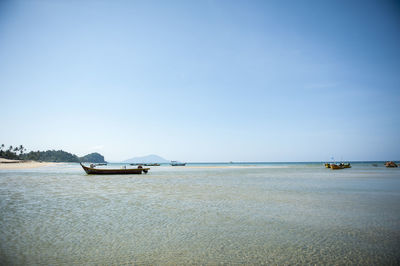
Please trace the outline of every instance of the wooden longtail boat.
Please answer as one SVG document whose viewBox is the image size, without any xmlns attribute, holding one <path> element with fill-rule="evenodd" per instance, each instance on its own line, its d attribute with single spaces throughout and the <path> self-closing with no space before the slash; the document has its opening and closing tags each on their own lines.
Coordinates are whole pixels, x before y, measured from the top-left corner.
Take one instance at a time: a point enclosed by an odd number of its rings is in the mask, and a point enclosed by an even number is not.
<svg viewBox="0 0 400 266">
<path fill-rule="evenodd" d="M 389 161 L 385 163 L 385 166 L 389 168 L 395 168 L 399 166 L 395 163 L 396 162 L 391 161 Z"/>
<path fill-rule="evenodd" d="M 84 170 L 87 174 L 107 175 L 118 174 L 142 174 L 142 172 L 146 173 L 148 172 L 150 168 L 132 168 L 124 169 L 126 168 L 118 169 L 110 169 L 102 168 L 102 169 L 84 166 L 81 162 L 80 164 Z"/>
<path fill-rule="evenodd" d="M 351 164 L 349 163 L 343 163 L 339 164 L 344 167 L 342 168 L 351 168 Z"/>
<path fill-rule="evenodd" d="M 335 169 L 333 170 L 338 169 L 351 168 L 351 164 L 349 163 L 343 163 L 337 164 L 331 163 L 333 164 L 328 163 L 325 163 L 325 167 L 328 168 Z"/>
<path fill-rule="evenodd" d="M 129 165 L 135 165 L 150 166 L 160 166 L 160 164 L 158 163 L 132 163 Z"/>
<path fill-rule="evenodd" d="M 335 164 L 330 164 L 330 168 L 333 170 L 342 169 L 344 169 L 344 166 Z"/>
<path fill-rule="evenodd" d="M 185 163 L 184 163 L 176 161 L 171 161 L 170 165 L 173 166 L 184 166 L 187 164 Z"/>
</svg>

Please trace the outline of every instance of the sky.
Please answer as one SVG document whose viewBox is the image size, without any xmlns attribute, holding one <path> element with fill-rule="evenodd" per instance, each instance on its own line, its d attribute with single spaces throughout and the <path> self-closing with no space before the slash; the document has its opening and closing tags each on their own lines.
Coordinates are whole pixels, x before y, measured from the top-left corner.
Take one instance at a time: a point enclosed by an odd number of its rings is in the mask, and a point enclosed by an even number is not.
<svg viewBox="0 0 400 266">
<path fill-rule="evenodd" d="M 156 154 L 170 160 L 193 162 L 254 161 L 326 161 L 333 157 L 338 160 L 400 160 L 400 3 L 395 1 L 254 1 L 101 1 L 92 0 L 44 1 L 4 1 L 0 2 L 0 142 L 8 146 L 22 144 L 29 150 L 61 149 L 81 156 L 93 152 L 99 152 L 109 161 L 121 161 L 132 157 Z"/>
</svg>

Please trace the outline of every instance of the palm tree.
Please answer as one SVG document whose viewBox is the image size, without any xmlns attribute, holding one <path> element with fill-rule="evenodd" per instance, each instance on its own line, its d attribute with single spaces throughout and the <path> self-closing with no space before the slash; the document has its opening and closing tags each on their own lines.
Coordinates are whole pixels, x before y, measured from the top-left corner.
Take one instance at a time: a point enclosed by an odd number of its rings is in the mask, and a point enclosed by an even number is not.
<svg viewBox="0 0 400 266">
<path fill-rule="evenodd" d="M 21 145 L 19 146 L 20 156 L 23 154 L 24 150 L 24 149 L 23 145 Z"/>
<path fill-rule="evenodd" d="M 14 148 L 14 154 L 12 155 L 13 157 L 13 159 L 18 159 L 18 155 L 17 154 L 19 150 L 19 147 L 17 146 L 15 147 Z"/>
<path fill-rule="evenodd" d="M 5 146 L 4 144 L 1 144 L 1 152 Z"/>
<path fill-rule="evenodd" d="M 14 159 L 15 155 L 13 152 L 13 147 L 11 144 L 8 149 L 5 153 L 4 156 L 6 159 Z"/>
</svg>

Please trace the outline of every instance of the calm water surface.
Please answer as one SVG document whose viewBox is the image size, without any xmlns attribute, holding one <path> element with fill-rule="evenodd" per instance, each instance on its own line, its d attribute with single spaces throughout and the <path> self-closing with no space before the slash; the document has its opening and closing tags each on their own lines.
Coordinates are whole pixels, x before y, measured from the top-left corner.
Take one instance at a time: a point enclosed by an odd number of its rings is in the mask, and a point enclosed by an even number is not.
<svg viewBox="0 0 400 266">
<path fill-rule="evenodd" d="M 169 264 L 338 264 L 381 265 L 400 264 L 400 169 L 387 169 L 366 164 L 354 164 L 353 168 L 334 171 L 325 168 L 320 164 L 255 164 L 251 165 L 191 164 L 185 167 L 154 166 L 147 175 L 88 176 L 77 164 L 28 170 L 0 170 L 0 265 L 52 265 Z"/>
</svg>

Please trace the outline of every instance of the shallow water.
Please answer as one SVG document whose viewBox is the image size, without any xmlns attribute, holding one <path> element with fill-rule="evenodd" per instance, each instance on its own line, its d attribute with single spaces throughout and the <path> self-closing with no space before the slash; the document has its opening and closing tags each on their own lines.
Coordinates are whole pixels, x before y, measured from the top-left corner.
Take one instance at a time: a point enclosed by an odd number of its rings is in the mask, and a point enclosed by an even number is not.
<svg viewBox="0 0 400 266">
<path fill-rule="evenodd" d="M 28 170 L 0 170 L 0 264 L 18 265 L 125 264 L 362 264 L 374 265 L 400 264 L 400 169 L 387 169 L 366 164 L 354 164 L 353 168 L 334 171 L 325 168 L 320 164 L 190 164 L 186 167 L 153 166 L 147 175 L 90 176 L 85 174 L 78 164 Z"/>
</svg>

